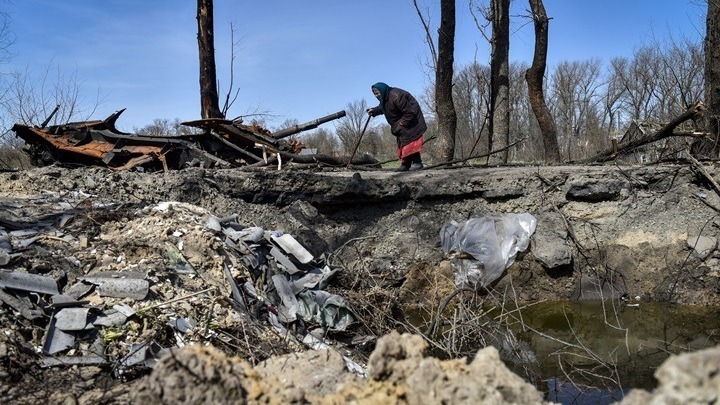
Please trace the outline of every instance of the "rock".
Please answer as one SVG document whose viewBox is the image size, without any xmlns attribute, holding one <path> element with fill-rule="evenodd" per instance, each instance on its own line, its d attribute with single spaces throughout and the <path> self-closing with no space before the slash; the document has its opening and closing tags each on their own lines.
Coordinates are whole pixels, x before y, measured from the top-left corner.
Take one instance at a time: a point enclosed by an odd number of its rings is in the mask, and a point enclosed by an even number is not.
<svg viewBox="0 0 720 405">
<path fill-rule="evenodd" d="M 567 241 L 568 233 L 564 226 L 564 222 L 561 216 L 555 213 L 544 213 L 537 216 L 538 222 L 534 235 L 532 237 L 532 245 L 531 250 L 535 258 L 547 269 L 552 269 L 572 263 L 572 250 Z"/>
<path fill-rule="evenodd" d="M 244 360 L 229 357 L 215 348 L 198 345 L 191 345 L 163 357 L 149 376 L 145 378 L 133 394 L 131 402 L 148 404 L 189 403 L 245 403 L 259 398 L 270 391 L 259 373 L 253 370 L 251 365 Z"/>
<path fill-rule="evenodd" d="M 295 389 L 303 393 L 307 392 L 322 396 L 336 392 L 337 385 L 354 375 L 347 371 L 345 361 L 337 351 L 330 349 L 317 351 L 313 350 L 281 356 L 273 357 L 260 363 L 254 369 L 267 379 L 276 375 L 281 384 L 288 389 Z"/>
<path fill-rule="evenodd" d="M 474 359 L 469 365 L 465 359 L 458 359 L 442 361 L 436 358 L 423 356 L 422 353 L 428 344 L 418 335 L 405 334 L 401 335 L 394 331 L 379 339 L 375 350 L 369 359 L 368 372 L 371 379 L 393 385 L 396 393 L 404 393 L 409 404 L 468 403 L 507 403 L 538 404 L 543 403 L 543 395 L 531 385 L 509 370 L 501 361 L 497 350 L 489 346 L 478 351 Z M 374 387 L 379 393 L 384 391 Z M 371 393 L 366 393 L 366 397 L 371 397 Z M 347 396 L 348 400 L 353 397 Z"/>
<path fill-rule="evenodd" d="M 650 403 L 659 404 L 707 404 L 716 403 L 720 396 L 720 345 L 716 347 L 671 357 L 667 360 L 656 370 L 655 375 L 659 383 L 658 387 L 651 392 L 640 390 L 633 390 L 619 403 L 623 405 L 637 405 Z"/>
<path fill-rule="evenodd" d="M 693 254 L 697 259 L 703 260 L 709 256 L 717 247 L 717 239 L 713 237 L 707 237 L 702 235 L 700 236 L 694 236 L 688 237 L 687 241 L 687 245 L 693 250 Z"/>
<path fill-rule="evenodd" d="M 593 202 L 609 201 L 614 200 L 620 197 L 622 188 L 620 184 L 615 182 L 588 182 L 590 183 L 576 184 L 571 186 L 566 195 L 566 199 L 574 201 Z"/>
<path fill-rule="evenodd" d="M 427 343 L 418 335 L 405 334 L 401 335 L 394 330 L 389 334 L 379 339 L 374 350 L 369 359 L 368 364 L 368 376 L 376 380 L 385 380 L 391 377 L 399 379 L 404 378 L 409 371 L 403 371 L 402 364 L 407 364 L 406 360 L 411 359 L 421 359 L 423 351 L 427 348 Z"/>
<path fill-rule="evenodd" d="M 4 266 L 8 264 L 10 261 L 10 257 L 9 253 L 5 250 L 6 249 L 0 248 L 0 266 Z"/>
</svg>

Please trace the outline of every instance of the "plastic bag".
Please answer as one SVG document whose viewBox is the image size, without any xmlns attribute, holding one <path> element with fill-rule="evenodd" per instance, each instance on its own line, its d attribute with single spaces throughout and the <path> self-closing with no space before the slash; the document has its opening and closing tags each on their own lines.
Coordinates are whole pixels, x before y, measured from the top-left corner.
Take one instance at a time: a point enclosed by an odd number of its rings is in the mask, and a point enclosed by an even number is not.
<svg viewBox="0 0 720 405">
<path fill-rule="evenodd" d="M 461 259 L 454 259 L 452 264 L 455 275 L 455 283 L 458 288 L 472 288 L 485 287 L 500 277 L 505 269 L 513 263 L 518 252 L 526 250 L 529 245 L 530 239 L 535 230 L 537 222 L 536 218 L 528 213 L 519 214 L 509 213 L 470 219 L 460 224 L 454 221 L 444 224 L 440 231 L 441 244 L 445 255 L 466 253 L 479 263 L 474 263 Z"/>
</svg>

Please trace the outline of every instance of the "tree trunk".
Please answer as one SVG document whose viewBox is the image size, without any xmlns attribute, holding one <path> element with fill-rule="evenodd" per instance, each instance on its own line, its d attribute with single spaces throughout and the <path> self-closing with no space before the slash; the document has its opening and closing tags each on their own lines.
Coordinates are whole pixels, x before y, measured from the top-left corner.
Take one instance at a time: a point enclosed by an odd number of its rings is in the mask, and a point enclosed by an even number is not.
<svg viewBox="0 0 720 405">
<path fill-rule="evenodd" d="M 546 67 L 548 40 L 548 26 L 549 21 L 542 0 L 529 0 L 530 5 L 533 17 L 535 32 L 535 38 L 534 55 L 532 65 L 526 72 L 526 80 L 528 85 L 529 99 L 533 112 L 538 122 L 542 135 L 546 162 L 558 162 L 561 160 L 557 138 L 555 122 L 545 101 L 543 87 L 543 79 Z"/>
<path fill-rule="evenodd" d="M 214 41 L 213 0 L 197 0 L 198 41 L 200 74 L 201 117 L 204 119 L 211 118 L 225 118 L 219 108 L 219 99 L 217 86 Z"/>
<path fill-rule="evenodd" d="M 441 21 L 438 33 L 438 57 L 436 73 L 435 93 L 436 99 L 436 109 L 438 124 L 441 156 L 444 161 L 448 161 L 454 159 L 456 129 L 457 125 L 457 116 L 454 105 L 452 84 L 453 76 L 454 52 L 455 22 L 455 0 L 441 0 Z"/>
<path fill-rule="evenodd" d="M 491 57 L 490 100 L 491 118 L 489 128 L 490 132 L 489 143 L 489 151 L 505 148 L 509 143 L 509 127 L 510 123 L 509 100 L 509 34 L 510 19 L 509 14 L 510 0 L 491 0 L 492 20 L 492 36 L 491 40 L 492 52 Z M 508 152 L 506 151 L 490 156 L 490 163 L 508 163 Z"/>
<path fill-rule="evenodd" d="M 706 35 L 704 42 L 705 60 L 705 132 L 709 133 L 709 139 L 694 144 L 691 150 L 691 154 L 701 157 L 716 158 L 720 155 L 720 73 L 720 3 L 716 0 L 707 0 Z"/>
</svg>

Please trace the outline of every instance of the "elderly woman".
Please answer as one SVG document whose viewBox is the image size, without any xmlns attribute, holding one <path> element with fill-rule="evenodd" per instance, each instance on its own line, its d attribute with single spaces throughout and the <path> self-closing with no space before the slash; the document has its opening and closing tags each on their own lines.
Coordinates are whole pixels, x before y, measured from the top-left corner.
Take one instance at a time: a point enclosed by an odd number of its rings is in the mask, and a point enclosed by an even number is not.
<svg viewBox="0 0 720 405">
<path fill-rule="evenodd" d="M 368 109 L 367 113 L 371 116 L 383 114 L 391 128 L 391 132 L 397 139 L 397 153 L 401 163 L 398 171 L 418 170 L 423 168 L 421 157 L 422 137 L 427 128 L 420 106 L 416 99 L 408 92 L 399 88 L 391 87 L 384 83 L 380 82 L 371 86 L 372 92 L 378 99 L 380 103 L 378 106 Z"/>
</svg>

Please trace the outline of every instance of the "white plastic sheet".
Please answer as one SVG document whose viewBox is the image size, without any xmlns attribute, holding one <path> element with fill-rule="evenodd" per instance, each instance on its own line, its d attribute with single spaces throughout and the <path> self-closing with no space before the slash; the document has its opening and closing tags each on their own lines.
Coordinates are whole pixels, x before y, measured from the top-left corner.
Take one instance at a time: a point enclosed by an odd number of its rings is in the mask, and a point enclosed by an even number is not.
<svg viewBox="0 0 720 405">
<path fill-rule="evenodd" d="M 455 256 L 465 253 L 471 256 L 475 260 L 469 260 L 461 258 L 453 258 L 452 265 L 457 287 L 474 289 L 487 286 L 501 276 L 505 269 L 513 263 L 517 253 L 526 250 L 529 245 L 530 239 L 535 230 L 537 222 L 536 218 L 528 213 L 517 214 L 513 213 L 507 213 L 468 219 L 463 224 L 452 221 L 444 224 L 440 233 L 442 247 L 445 254 Z"/>
</svg>

